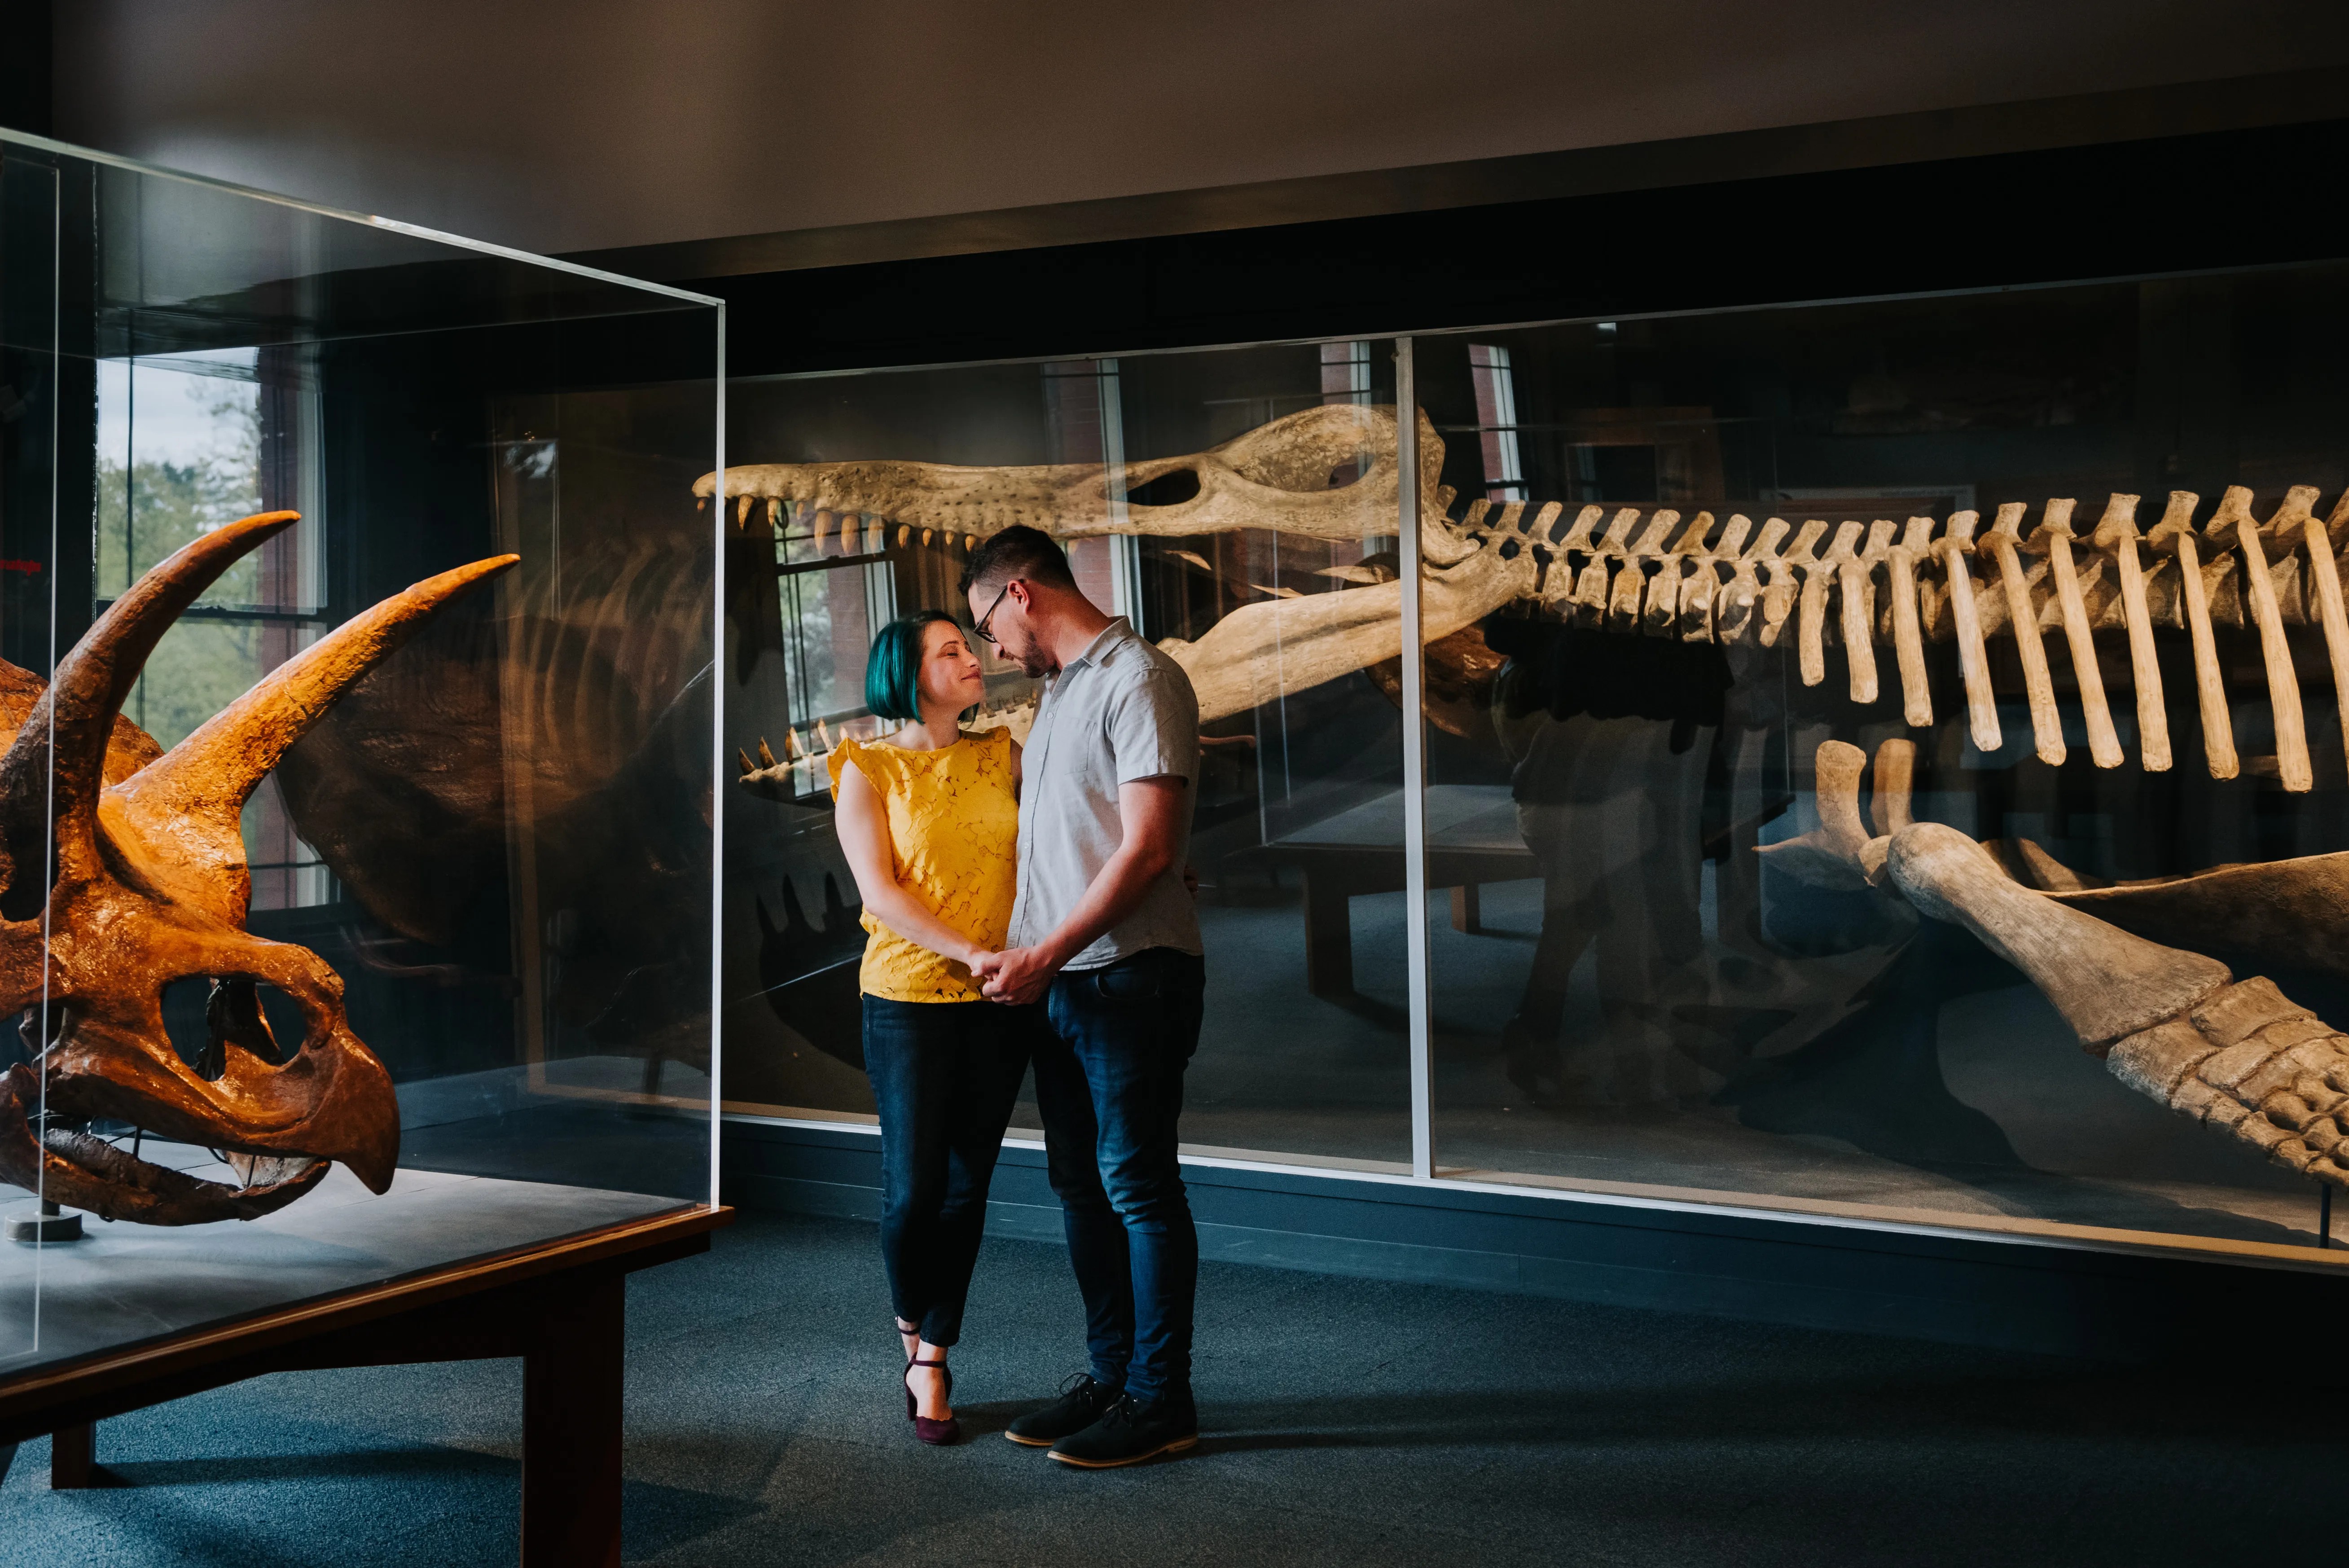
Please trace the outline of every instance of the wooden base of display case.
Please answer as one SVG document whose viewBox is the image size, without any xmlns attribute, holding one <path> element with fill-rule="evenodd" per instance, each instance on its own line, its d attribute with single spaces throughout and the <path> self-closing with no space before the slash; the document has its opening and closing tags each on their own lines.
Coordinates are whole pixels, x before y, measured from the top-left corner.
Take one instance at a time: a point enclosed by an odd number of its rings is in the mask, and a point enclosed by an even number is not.
<svg viewBox="0 0 2349 1568">
<path fill-rule="evenodd" d="M 617 1564 L 620 1560 L 621 1433 L 626 1276 L 632 1272 L 709 1251 L 710 1232 L 731 1220 L 730 1209 L 694 1208 L 629 1220 L 89 1356 L 0 1386 L 0 1445 L 52 1433 L 52 1486 L 62 1489 L 111 1484 L 98 1459 L 97 1421 L 272 1372 L 509 1357 L 524 1360 L 522 1555 L 523 1564 Z"/>
</svg>

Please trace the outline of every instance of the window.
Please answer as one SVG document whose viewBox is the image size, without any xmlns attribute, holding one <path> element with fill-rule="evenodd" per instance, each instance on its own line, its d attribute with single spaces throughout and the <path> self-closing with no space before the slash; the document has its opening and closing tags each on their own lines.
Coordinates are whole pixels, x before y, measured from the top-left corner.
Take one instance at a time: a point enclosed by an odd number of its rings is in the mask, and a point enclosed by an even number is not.
<svg viewBox="0 0 2349 1568">
<path fill-rule="evenodd" d="M 313 641 L 329 626 L 322 527 L 316 501 L 317 402 L 308 364 L 294 354 L 247 348 L 99 362 L 96 609 L 111 603 L 146 571 L 202 534 L 240 517 L 274 507 L 300 511 L 303 520 L 228 569 L 164 635 L 124 705 L 123 713 L 168 749 Z M 256 910 L 327 904 L 335 898 L 332 875 L 295 832 L 272 774 L 247 803 L 243 822 Z"/>
<path fill-rule="evenodd" d="M 1523 501 L 1527 497 L 1521 458 L 1515 385 L 1508 348 L 1496 346 L 1469 345 L 1468 353 L 1479 428 L 1486 499 L 1496 502 Z"/>
</svg>

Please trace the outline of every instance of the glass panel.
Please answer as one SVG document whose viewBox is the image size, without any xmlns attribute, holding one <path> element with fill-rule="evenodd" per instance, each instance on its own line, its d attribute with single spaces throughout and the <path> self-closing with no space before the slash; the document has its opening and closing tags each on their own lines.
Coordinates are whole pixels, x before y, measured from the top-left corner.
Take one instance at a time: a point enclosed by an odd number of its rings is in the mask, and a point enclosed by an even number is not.
<svg viewBox="0 0 2349 1568">
<path fill-rule="evenodd" d="M 735 609 L 736 745 L 753 772 L 730 806 L 727 1020 L 733 1102 L 772 1114 L 870 1117 L 858 1033 L 856 888 L 831 835 L 825 753 L 841 737 L 880 733 L 863 700 L 863 659 L 872 632 L 891 616 L 926 607 L 968 613 L 956 581 L 978 535 L 999 525 L 1007 506 L 929 504 L 914 462 L 992 470 L 951 482 L 1014 496 L 1064 540 L 1079 586 L 1103 611 L 1124 616 L 1185 665 L 1202 699 L 1205 749 L 1193 846 L 1209 974 L 1206 1025 L 1187 1080 L 1184 1134 L 1191 1147 L 1399 1168 L 1408 1155 L 1392 344 L 1368 341 L 741 383 L 730 394 L 742 561 L 759 564 Z M 1035 684 L 988 652 L 988 704 L 973 722 L 1026 728 Z M 1014 1125 L 1034 1129 L 1032 1102 Z M 862 510 L 833 512 L 852 493 Z"/>
<path fill-rule="evenodd" d="M 0 1179 L 30 1245 L 0 1240 L 0 1376 L 222 1317 L 712 1199 L 709 910 L 717 522 L 690 498 L 716 455 L 718 309 L 701 300 L 7 137 L 0 166 L 0 659 L 9 755 L 0 765 L 0 917 L 52 941 L 12 957 L 1 1048 Z M 57 722 L 27 722 L 54 677 Z"/>
<path fill-rule="evenodd" d="M 2349 330 L 2349 269 L 2332 265 L 2242 275 L 1476 332 L 1416 340 L 1419 396 L 1443 442 L 1443 524 L 1429 533 L 1429 867 L 1437 1160 L 1446 1173 L 2008 1229 L 2165 1234 L 2301 1246 L 2314 1241 L 2319 1193 L 2303 1167 L 2341 1136 L 2323 1108 L 2204 1080 L 2190 1061 L 2258 1024 L 2276 1051 L 2269 1071 L 2320 1086 L 2347 1061 L 2324 1023 L 2346 1023 L 2329 856 L 2349 846 L 2336 660 L 2321 624 L 2344 527 L 2343 391 L 2316 369 Z M 2201 654 L 2167 516 L 2190 522 L 2213 628 Z M 2273 979 L 2291 1003 L 2220 991 L 2249 1023 L 2190 1022 L 2225 972 Z M 1985 628 L 1986 653 L 1968 670 L 1967 626 Z"/>
</svg>

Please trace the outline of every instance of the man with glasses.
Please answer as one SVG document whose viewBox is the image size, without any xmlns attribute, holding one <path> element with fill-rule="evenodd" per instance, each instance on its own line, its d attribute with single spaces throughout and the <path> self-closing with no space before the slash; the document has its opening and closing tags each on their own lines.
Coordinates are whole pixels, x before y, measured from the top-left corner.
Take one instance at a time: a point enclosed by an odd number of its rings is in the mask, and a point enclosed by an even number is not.
<svg viewBox="0 0 2349 1568">
<path fill-rule="evenodd" d="M 1052 1403 L 1013 1420 L 1006 1435 L 1079 1468 L 1112 1468 L 1194 1446 L 1198 1428 L 1189 1381 L 1198 1244 L 1176 1157 L 1185 1068 L 1196 1047 L 1202 1017 L 1204 957 L 1195 905 L 1183 881 L 1199 759 L 1197 698 L 1179 665 L 1082 596 L 1059 546 L 1041 531 L 1016 525 L 988 539 L 961 575 L 977 636 L 1046 686 L 1023 753 L 1017 892 L 1006 950 L 976 968 L 985 996 L 1011 1004 L 1046 1000 L 1051 1032 L 1033 1056 L 1037 1096 L 1074 1272 L 1086 1306 L 1090 1366 Z"/>
</svg>

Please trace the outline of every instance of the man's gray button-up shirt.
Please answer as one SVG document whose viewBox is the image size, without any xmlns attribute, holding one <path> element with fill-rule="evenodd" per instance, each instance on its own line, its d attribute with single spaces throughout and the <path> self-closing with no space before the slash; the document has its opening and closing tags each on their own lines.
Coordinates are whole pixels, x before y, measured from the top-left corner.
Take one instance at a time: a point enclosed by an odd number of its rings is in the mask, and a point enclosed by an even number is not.
<svg viewBox="0 0 2349 1568">
<path fill-rule="evenodd" d="M 1179 665 L 1118 618 L 1047 684 L 1023 753 L 1016 900 L 1010 920 L 1009 944 L 1019 948 L 1041 941 L 1060 927 L 1124 839 L 1118 794 L 1121 784 L 1152 777 L 1179 777 L 1188 786 L 1174 861 L 1123 920 L 1070 961 L 1071 970 L 1097 969 L 1154 946 L 1198 955 L 1203 951 L 1194 898 L 1182 885 L 1199 773 L 1198 708 L 1192 684 Z"/>
</svg>

